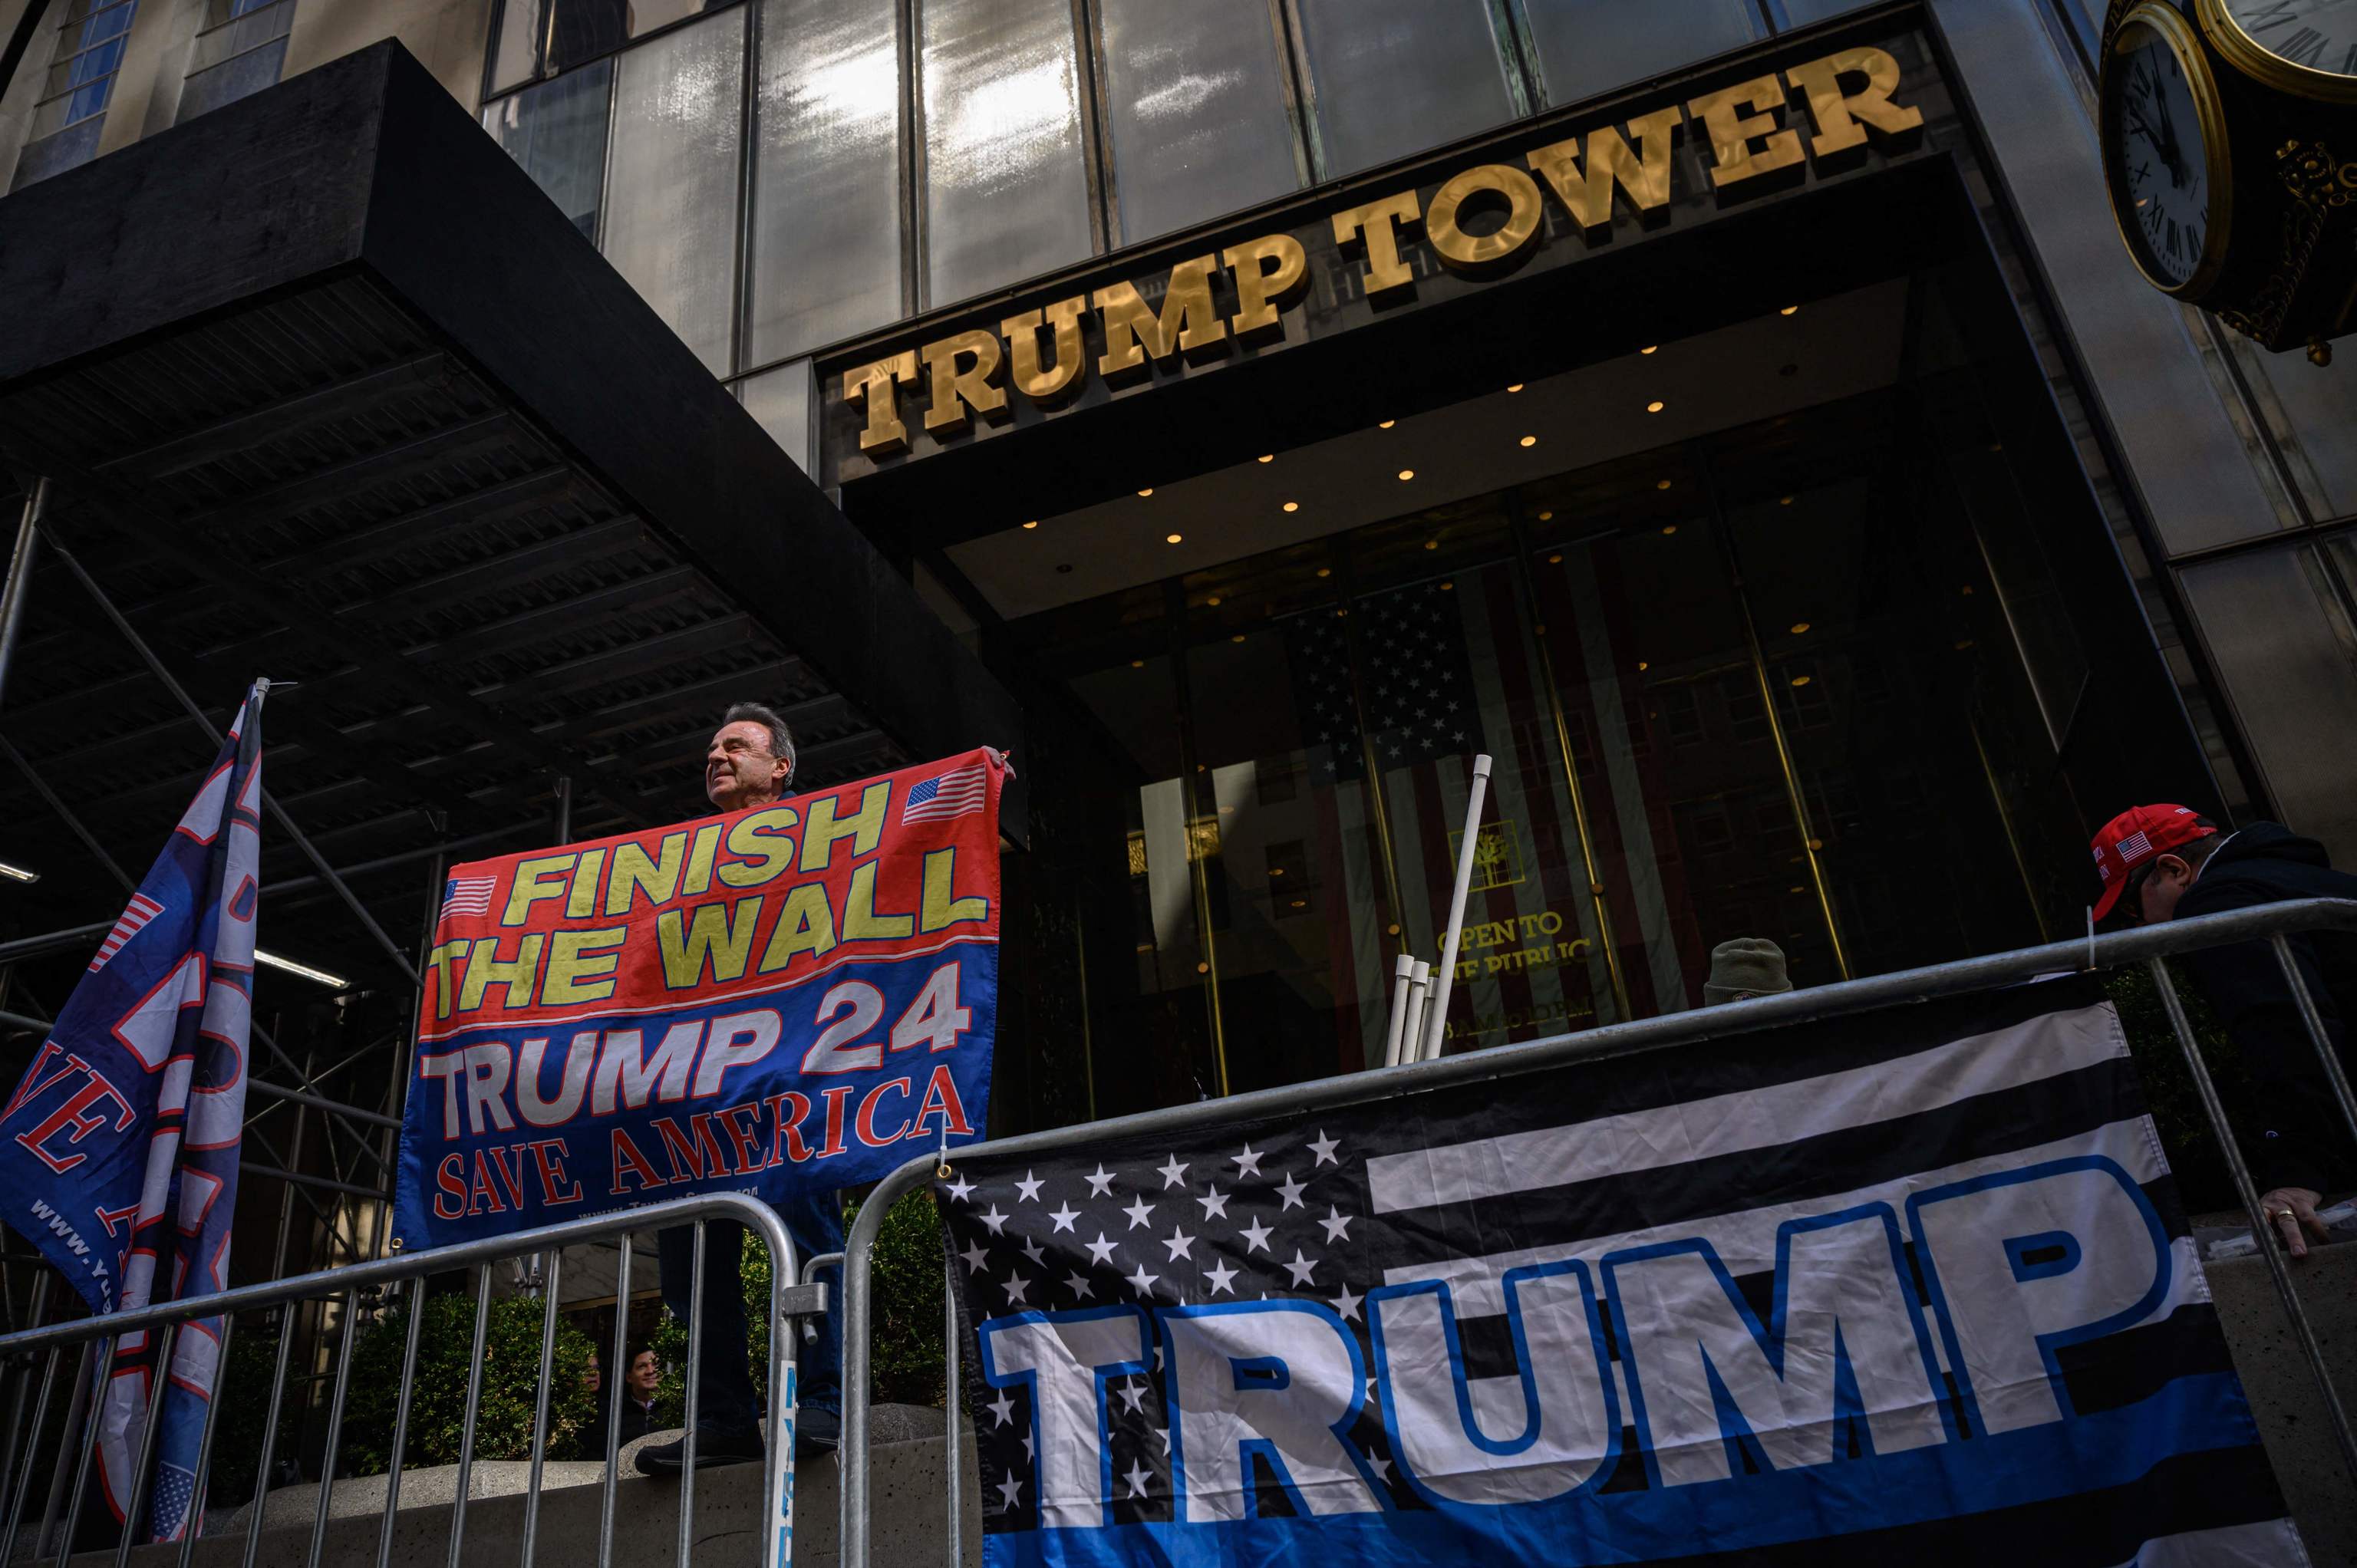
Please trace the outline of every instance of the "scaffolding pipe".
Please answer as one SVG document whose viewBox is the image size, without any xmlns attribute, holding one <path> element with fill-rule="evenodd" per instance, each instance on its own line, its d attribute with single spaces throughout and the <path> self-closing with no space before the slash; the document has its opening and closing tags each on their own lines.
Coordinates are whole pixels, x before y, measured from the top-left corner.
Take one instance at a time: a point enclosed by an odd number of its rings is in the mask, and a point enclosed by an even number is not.
<svg viewBox="0 0 2357 1568">
<path fill-rule="evenodd" d="M 9 563 L 5 586 L 0 586 L 0 693 L 4 693 L 7 676 L 18 638 L 28 596 L 42 514 L 45 509 L 48 488 L 48 478 L 37 478 L 28 494 Z M 27 10 L 27 20 L 42 9 L 36 4 Z M 7 67 L 13 72 L 15 60 L 13 54 Z"/>
</svg>

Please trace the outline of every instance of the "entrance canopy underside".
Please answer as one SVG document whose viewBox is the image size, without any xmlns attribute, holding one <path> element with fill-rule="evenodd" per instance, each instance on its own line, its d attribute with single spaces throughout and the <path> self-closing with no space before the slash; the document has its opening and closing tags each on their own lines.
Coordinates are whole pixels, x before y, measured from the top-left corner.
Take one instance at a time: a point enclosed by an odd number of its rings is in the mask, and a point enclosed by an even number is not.
<svg viewBox="0 0 2357 1568">
<path fill-rule="evenodd" d="M 36 474 L 51 481 L 27 616 L 0 708 L 0 858 L 42 874 L 0 900 L 0 941 L 113 918 L 124 895 L 69 818 L 135 880 L 178 815 L 211 746 L 97 596 L 102 594 L 218 726 L 255 675 L 277 682 L 264 714 L 267 788 L 403 946 L 421 929 L 435 846 L 461 860 L 554 841 L 566 779 L 574 839 L 698 815 L 701 748 L 729 702 L 766 701 L 791 721 L 806 789 L 981 744 L 1019 745 L 1015 703 L 590 246 L 398 46 L 381 46 L 0 202 L 0 295 L 14 323 L 0 348 L 0 504 L 13 525 Z M 399 969 L 275 824 L 265 824 L 264 947 L 349 977 L 393 980 Z"/>
</svg>

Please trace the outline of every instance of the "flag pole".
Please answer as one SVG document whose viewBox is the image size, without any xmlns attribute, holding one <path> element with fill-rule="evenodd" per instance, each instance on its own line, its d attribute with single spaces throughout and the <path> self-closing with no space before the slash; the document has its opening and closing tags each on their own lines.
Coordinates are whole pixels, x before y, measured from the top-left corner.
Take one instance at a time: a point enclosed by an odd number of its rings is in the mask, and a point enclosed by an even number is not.
<svg viewBox="0 0 2357 1568">
<path fill-rule="evenodd" d="M 1408 1036 L 1407 1024 L 1412 981 L 1415 960 L 1404 952 L 1395 959 L 1395 981 L 1386 1043 L 1384 1067 L 1395 1067 L 1401 1063 L 1404 1040 Z"/>
<path fill-rule="evenodd" d="M 1436 1059 L 1441 1055 L 1441 1046 L 1473 866 L 1480 823 L 1492 760 L 1488 754 L 1480 754 L 1474 759 L 1464 831 L 1461 838 L 1448 922 L 1439 963 L 1435 972 L 1431 1000 L 1426 1006 L 1420 1059 Z"/>
</svg>

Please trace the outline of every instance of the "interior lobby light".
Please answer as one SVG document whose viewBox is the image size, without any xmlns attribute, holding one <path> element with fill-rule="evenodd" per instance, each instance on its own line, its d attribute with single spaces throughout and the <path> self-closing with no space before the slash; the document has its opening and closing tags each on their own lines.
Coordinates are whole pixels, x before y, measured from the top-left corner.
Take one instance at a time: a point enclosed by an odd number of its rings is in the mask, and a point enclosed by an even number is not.
<svg viewBox="0 0 2357 1568">
<path fill-rule="evenodd" d="M 288 960 L 258 949 L 253 954 L 257 963 L 305 977 L 334 989 L 346 989 L 350 984 L 348 978 Z"/>
<path fill-rule="evenodd" d="M 1663 535 L 1667 536 L 1674 535 L 1678 532 L 1677 524 L 1670 524 L 1663 527 L 1661 532 Z"/>
<path fill-rule="evenodd" d="M 1131 662 L 1131 667 L 1135 669 L 1143 668 L 1145 661 L 1141 659 L 1134 659 Z"/>
<path fill-rule="evenodd" d="M 1656 353 L 1659 346 L 1645 346 L 1639 350 L 1641 355 L 1651 355 Z"/>
<path fill-rule="evenodd" d="M 1526 435 L 1520 438 L 1519 445 L 1525 448 L 1534 446 L 1538 438 L 1534 435 Z"/>
<path fill-rule="evenodd" d="M 1183 535 L 1178 532 L 1173 532 L 1166 535 L 1166 543 L 1176 545 L 1182 542 Z"/>
<path fill-rule="evenodd" d="M 1288 500 L 1283 503 L 1282 510 L 1288 514 L 1299 510 L 1299 502 L 1292 500 Z"/>
<path fill-rule="evenodd" d="M 1431 539 L 1425 542 L 1424 547 L 1428 551 L 1437 551 L 1439 547 L 1439 542 L 1436 539 Z"/>
<path fill-rule="evenodd" d="M 1649 661 L 1640 660 L 1636 664 L 1636 668 L 1640 672 L 1643 672 L 1649 670 Z"/>
<path fill-rule="evenodd" d="M 1667 478 L 1657 481 L 1657 489 L 1665 491 L 1673 488 L 1673 481 Z"/>
<path fill-rule="evenodd" d="M 1206 602 L 1208 606 L 1214 607 L 1219 607 L 1222 602 L 1222 596 L 1218 595 L 1208 596 Z"/>
<path fill-rule="evenodd" d="M 1445 580 L 1438 585 L 1440 591 L 1452 591 L 1454 586 L 1453 581 Z"/>
<path fill-rule="evenodd" d="M 1398 472 L 1397 478 L 1403 482 L 1412 480 L 1415 477 L 1415 469 L 1403 469 Z"/>
<path fill-rule="evenodd" d="M 1388 419 L 1379 423 L 1378 428 L 1385 430 L 1393 428 L 1397 421 Z"/>
<path fill-rule="evenodd" d="M 1789 507 L 1794 504 L 1797 497 L 1791 495 L 1787 495 L 1780 499 L 1780 505 Z"/>
<path fill-rule="evenodd" d="M 0 876 L 20 883 L 30 884 L 39 881 L 41 874 L 37 871 L 5 863 L 0 863 Z"/>
<path fill-rule="evenodd" d="M 1802 635 L 1807 633 L 1811 628 L 1811 623 L 1804 621 L 1800 621 L 1792 624 L 1789 628 L 1792 635 Z"/>
<path fill-rule="evenodd" d="M 1267 464 L 1273 462 L 1274 458 L 1274 454 L 1266 454 L 1258 457 L 1257 461 L 1262 464 Z"/>
<path fill-rule="evenodd" d="M 1542 510 L 1537 513 L 1537 520 L 1543 521 L 1551 521 L 1555 515 L 1552 510 Z"/>
<path fill-rule="evenodd" d="M 1663 411 L 1665 405 L 1662 400 L 1653 400 L 1647 404 L 1647 413 L 1658 413 Z"/>
<path fill-rule="evenodd" d="M 1322 567 L 1318 568 L 1315 575 L 1319 578 L 1326 578 L 1331 575 L 1331 567 Z"/>
<path fill-rule="evenodd" d="M 1039 525 L 1036 520 L 1024 522 L 1022 526 L 1025 530 L 1036 530 Z"/>
<path fill-rule="evenodd" d="M 1794 688 L 1804 687 L 1810 683 L 1813 677 L 1807 674 L 1801 674 L 1792 677 L 1791 683 Z"/>
<path fill-rule="evenodd" d="M 1245 635 L 1241 633 L 1232 636 L 1232 642 L 1240 644 L 1245 640 Z"/>
<path fill-rule="evenodd" d="M 1517 393 L 1523 389 L 1523 383 L 1514 383 L 1506 387 L 1505 391 L 1509 393 Z"/>
<path fill-rule="evenodd" d="M 1139 489 L 1136 493 L 1141 498 L 1150 497 L 1154 492 L 1151 487 Z"/>
<path fill-rule="evenodd" d="M 1782 316 L 1789 317 L 1796 313 L 1799 308 L 1797 305 L 1783 306 L 1779 313 Z"/>
<path fill-rule="evenodd" d="M 1560 564 L 1564 557 L 1559 553 L 1551 553 L 1547 559 L 1550 564 Z"/>
</svg>

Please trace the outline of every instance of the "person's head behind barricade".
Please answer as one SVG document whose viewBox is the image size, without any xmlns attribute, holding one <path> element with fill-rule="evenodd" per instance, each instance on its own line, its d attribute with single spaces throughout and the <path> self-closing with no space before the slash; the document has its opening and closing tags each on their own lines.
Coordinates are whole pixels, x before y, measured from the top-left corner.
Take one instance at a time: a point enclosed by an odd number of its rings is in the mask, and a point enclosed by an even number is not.
<svg viewBox="0 0 2357 1568">
<path fill-rule="evenodd" d="M 2179 902 L 2222 841 L 2218 823 L 2183 805 L 2163 803 L 2136 807 L 2115 817 L 2095 834 L 2091 846 L 2103 890 L 2093 908 L 2093 918 L 2101 922 L 2116 911 L 2126 919 L 2136 924 L 2161 923 L 2172 918 Z"/>
<path fill-rule="evenodd" d="M 1705 1005 L 1713 1005 L 1792 991 L 1787 971 L 1785 956 L 1777 942 L 1764 938 L 1737 938 L 1720 943 L 1712 950 L 1710 972 L 1703 987 Z"/>
<path fill-rule="evenodd" d="M 791 782 L 795 767 L 794 743 L 788 726 L 773 709 L 757 703 L 732 703 L 711 739 L 705 756 L 705 787 L 708 801 L 725 812 L 768 803 L 783 796 Z"/>
</svg>

